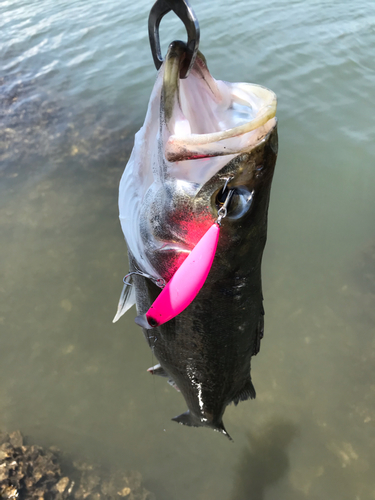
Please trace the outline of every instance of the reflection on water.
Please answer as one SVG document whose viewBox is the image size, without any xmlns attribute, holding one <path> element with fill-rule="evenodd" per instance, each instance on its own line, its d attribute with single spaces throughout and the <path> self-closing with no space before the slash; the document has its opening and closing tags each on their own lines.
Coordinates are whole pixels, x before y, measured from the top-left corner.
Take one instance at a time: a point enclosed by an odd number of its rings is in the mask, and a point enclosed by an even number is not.
<svg viewBox="0 0 375 500">
<path fill-rule="evenodd" d="M 263 500 L 267 498 L 277 498 L 281 500 L 302 500 L 306 498 L 317 500 L 324 498 L 372 498 L 373 490 L 367 486 L 371 483 L 372 467 L 361 458 L 349 442 L 340 443 L 331 437 L 325 428 L 316 429 L 313 419 L 307 418 L 312 438 L 302 452 L 303 461 L 297 464 L 290 450 L 293 441 L 297 447 L 300 436 L 300 427 L 291 422 L 275 419 L 261 425 L 247 434 L 247 442 L 240 455 L 238 463 L 235 469 L 235 478 L 231 500 Z"/>
<path fill-rule="evenodd" d="M 143 119 L 155 73 L 147 41 L 148 2 L 122 5 L 114 2 L 26 2 L 19 0 L 2 2 L 0 16 L 4 23 L 0 40 L 2 70 L 0 77 L 0 428 L 7 431 L 18 429 L 43 446 L 57 445 L 72 456 L 120 470 L 139 470 L 147 488 L 164 500 L 260 499 L 268 500 L 375 499 L 375 437 L 375 304 L 374 220 L 375 206 L 374 133 L 373 110 L 375 22 L 372 3 L 281 1 L 262 6 L 257 2 L 193 2 L 202 27 L 202 48 L 213 76 L 225 79 L 256 82 L 273 89 L 279 97 L 280 154 L 276 168 L 269 214 L 269 236 L 264 259 L 265 337 L 251 370 L 258 399 L 227 408 L 225 421 L 235 443 L 207 430 L 179 427 L 169 418 L 186 410 L 183 400 L 173 389 L 145 372 L 155 362 L 130 312 L 115 325 L 111 323 L 127 269 L 126 250 L 118 221 L 117 188 L 135 133 Z M 163 29 L 179 25 L 170 20 Z"/>
<path fill-rule="evenodd" d="M 124 163 L 133 141 L 133 126 L 118 126 L 113 116 L 102 103 L 91 108 L 67 102 L 52 90 L 44 87 L 45 83 L 35 80 L 27 82 L 9 82 L 9 78 L 0 78 L 2 93 L 0 97 L 0 109 L 3 125 L 0 130 L 0 176 L 6 175 L 5 170 L 10 169 L 8 176 L 14 177 L 20 174 L 27 176 L 33 175 L 39 177 L 47 173 L 45 169 L 41 171 L 41 163 L 49 164 L 48 171 L 73 162 L 86 170 L 101 162 L 101 167 L 105 168 L 119 161 Z"/>
<path fill-rule="evenodd" d="M 265 425 L 260 429 L 247 433 L 248 444 L 241 453 L 237 471 L 237 477 L 234 483 L 234 493 L 231 500 L 264 500 L 266 491 L 270 487 L 277 483 L 281 478 L 285 477 L 290 467 L 290 461 L 288 457 L 287 448 L 296 434 L 296 427 L 291 423 L 279 421 L 274 421 Z"/>
</svg>

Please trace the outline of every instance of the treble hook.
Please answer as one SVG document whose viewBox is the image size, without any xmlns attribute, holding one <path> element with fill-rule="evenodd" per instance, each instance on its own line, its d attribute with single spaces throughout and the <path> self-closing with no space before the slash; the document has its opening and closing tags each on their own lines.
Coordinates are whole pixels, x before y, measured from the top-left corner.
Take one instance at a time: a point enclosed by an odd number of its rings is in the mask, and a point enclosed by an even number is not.
<svg viewBox="0 0 375 500">
<path fill-rule="evenodd" d="M 234 189 L 230 189 L 223 204 L 219 209 L 217 213 L 218 217 L 215 222 L 218 226 L 221 226 L 221 220 L 227 216 L 227 209 L 235 190 Z M 226 182 L 224 189 L 225 189 L 230 179 L 229 178 Z"/>
<path fill-rule="evenodd" d="M 134 275 L 138 275 L 149 279 L 160 288 L 164 288 L 166 284 L 165 280 L 162 278 L 156 278 L 140 270 L 135 267 L 136 270 L 128 273 L 128 274 L 124 276 L 123 280 L 124 286 L 133 286 L 130 282 L 130 278 Z"/>
<path fill-rule="evenodd" d="M 159 32 L 159 26 L 162 19 L 168 12 L 173 11 L 181 20 L 184 24 L 187 32 L 188 37 L 186 53 L 186 57 L 180 71 L 180 79 L 187 78 L 194 63 L 198 49 L 199 43 L 200 31 L 198 21 L 192 8 L 187 0 L 156 0 L 150 12 L 148 24 L 149 36 L 151 50 L 156 68 L 159 69 L 163 62 L 163 58 L 161 52 Z"/>
</svg>

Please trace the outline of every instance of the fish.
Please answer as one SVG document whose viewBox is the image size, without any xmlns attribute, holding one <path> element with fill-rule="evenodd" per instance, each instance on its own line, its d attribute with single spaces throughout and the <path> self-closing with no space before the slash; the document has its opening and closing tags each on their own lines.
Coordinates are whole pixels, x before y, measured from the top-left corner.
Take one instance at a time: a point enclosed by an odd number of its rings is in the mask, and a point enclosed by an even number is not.
<svg viewBox="0 0 375 500">
<path fill-rule="evenodd" d="M 277 98 L 272 91 L 262 86 L 248 83 L 231 83 L 214 79 L 209 72 L 205 56 L 199 51 L 188 77 L 180 80 L 180 71 L 186 52 L 186 44 L 177 40 L 170 45 L 152 91 L 144 123 L 135 136 L 134 146 L 119 185 L 119 218 L 127 245 L 130 271 L 124 282 L 124 289 L 114 321 L 118 320 L 132 305 L 136 304 L 138 315 L 136 322 L 143 327 L 143 333 L 158 363 L 147 371 L 153 374 L 164 376 L 184 397 L 188 410 L 171 419 L 183 425 L 210 428 L 231 438 L 224 426 L 223 415 L 228 405 L 255 398 L 256 394 L 251 377 L 251 358 L 259 352 L 264 330 L 264 314 L 261 275 L 261 262 L 267 236 L 267 222 L 270 193 L 278 147 L 276 110 Z M 221 221 L 220 233 L 210 270 L 200 290 L 190 304 L 178 314 L 162 324 L 153 327 L 146 322 L 146 313 L 160 294 L 214 223 L 223 203 L 227 203 L 225 216 Z M 195 279 L 193 266 L 184 282 Z"/>
</svg>

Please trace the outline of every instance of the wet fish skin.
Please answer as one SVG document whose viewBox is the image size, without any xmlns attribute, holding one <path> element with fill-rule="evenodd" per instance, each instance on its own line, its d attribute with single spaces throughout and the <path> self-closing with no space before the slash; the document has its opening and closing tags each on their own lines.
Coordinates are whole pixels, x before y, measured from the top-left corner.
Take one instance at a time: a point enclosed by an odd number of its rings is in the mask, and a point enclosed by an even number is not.
<svg viewBox="0 0 375 500">
<path fill-rule="evenodd" d="M 227 434 L 222 421 L 222 417 L 227 404 L 256 397 L 250 375 L 250 359 L 258 352 L 263 334 L 263 319 L 264 315 L 261 279 L 261 261 L 267 235 L 267 215 L 271 185 L 277 153 L 277 133 L 276 126 L 257 147 L 233 159 L 222 169 L 193 197 L 173 195 L 170 210 L 166 206 L 163 240 L 167 240 L 178 225 L 186 225 L 186 216 L 207 222 L 200 227 L 202 232 L 211 225 L 217 211 L 215 201 L 227 178 L 233 177 L 228 188 L 247 188 L 249 193 L 254 192 L 250 208 L 242 217 L 232 220 L 230 207 L 227 218 L 223 220 L 217 252 L 207 280 L 195 300 L 178 316 L 165 324 L 150 330 L 143 329 L 144 334 L 154 354 L 169 377 L 173 379 L 183 395 L 190 411 L 174 419 L 178 422 L 193 426 L 206 426 Z M 156 285 L 142 277 L 136 275 L 135 280 L 138 314 L 145 314 L 161 290 Z M 171 251 L 160 250 L 152 255 L 152 264 L 162 275 L 170 273 Z M 131 270 L 137 265 L 130 254 Z M 177 210 L 182 205 L 185 210 Z"/>
<path fill-rule="evenodd" d="M 174 418 L 179 423 L 192 426 L 206 426 L 227 435 L 222 419 L 227 405 L 256 397 L 250 374 L 251 357 L 259 351 L 263 330 L 264 313 L 261 280 L 261 261 L 267 235 L 267 216 L 272 179 L 277 155 L 276 103 L 274 94 L 258 86 L 250 86 L 255 96 L 247 108 L 252 111 L 265 94 L 266 103 L 248 123 L 257 127 L 251 128 L 238 122 L 223 128 L 210 117 L 217 103 L 219 116 L 225 118 L 232 108 L 225 94 L 228 90 L 233 102 L 241 105 L 249 90 L 248 84 L 230 84 L 216 82 L 209 73 L 203 57 L 200 53 L 187 81 L 178 81 L 178 61 L 184 48 L 179 41 L 168 53 L 163 78 L 160 72 L 152 94 L 144 126 L 138 134 L 132 154 L 120 184 L 120 218 L 128 246 L 130 271 L 141 270 L 157 278 L 169 280 L 190 252 L 216 219 L 223 187 L 230 178 L 227 188 L 235 190 L 229 206 L 227 217 L 223 219 L 216 254 L 206 281 L 193 302 L 178 316 L 158 327 L 142 330 L 161 368 L 154 373 L 163 373 L 181 391 L 189 410 Z M 140 316 L 145 314 L 160 292 L 160 288 L 144 276 L 134 275 L 137 309 Z M 183 102 L 190 98 L 195 104 L 197 97 L 203 99 L 196 115 Z M 178 127 L 185 127 L 185 112 L 190 116 L 191 134 L 184 135 Z M 199 114 L 207 101 L 207 115 L 201 124 Z M 220 102 L 220 84 L 224 97 Z M 201 130 L 209 122 L 209 131 Z M 183 89 L 181 100 L 179 86 Z"/>
</svg>

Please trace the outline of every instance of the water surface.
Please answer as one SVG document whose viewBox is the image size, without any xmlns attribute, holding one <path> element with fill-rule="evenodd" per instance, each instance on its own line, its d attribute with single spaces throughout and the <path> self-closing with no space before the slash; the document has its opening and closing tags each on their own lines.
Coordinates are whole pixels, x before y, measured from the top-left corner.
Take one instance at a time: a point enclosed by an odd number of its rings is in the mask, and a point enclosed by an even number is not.
<svg viewBox="0 0 375 500">
<path fill-rule="evenodd" d="M 254 359 L 252 373 L 258 399 L 226 409 L 225 424 L 235 443 L 211 431 L 177 426 L 170 418 L 186 410 L 184 400 L 164 380 L 152 378 L 145 369 L 156 363 L 135 323 L 133 309 L 115 325 L 111 324 L 127 267 L 126 250 L 117 216 L 117 186 L 132 145 L 133 136 L 143 120 L 155 75 L 147 38 L 147 18 L 152 2 L 12 0 L 0 3 L 0 227 L 1 249 L 0 272 L 0 427 L 5 430 L 20 429 L 36 443 L 58 446 L 71 454 L 117 469 L 137 469 L 159 500 L 323 500 L 375 499 L 375 382 L 375 305 L 375 128 L 373 116 L 375 101 L 375 13 L 373 1 L 280 1 L 192 2 L 201 25 L 201 49 L 215 78 L 260 83 L 278 94 L 280 153 L 275 172 L 269 216 L 269 236 L 263 264 L 266 330 L 259 355 Z M 161 24 L 164 49 L 170 40 L 186 37 L 178 21 L 170 14 Z"/>
</svg>

